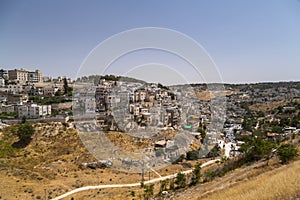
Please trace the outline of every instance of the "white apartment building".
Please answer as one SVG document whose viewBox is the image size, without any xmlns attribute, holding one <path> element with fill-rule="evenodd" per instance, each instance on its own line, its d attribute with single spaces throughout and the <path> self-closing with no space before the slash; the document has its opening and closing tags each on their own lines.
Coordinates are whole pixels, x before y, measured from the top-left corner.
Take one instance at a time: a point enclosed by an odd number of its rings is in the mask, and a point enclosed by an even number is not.
<svg viewBox="0 0 300 200">
<path fill-rule="evenodd" d="M 42 107 L 35 104 L 32 104 L 29 108 L 28 106 L 28 110 L 29 118 L 37 118 L 41 116 L 42 116 Z"/>
<path fill-rule="evenodd" d="M 28 117 L 28 107 L 24 105 L 23 106 L 19 106 L 18 109 L 18 116 L 20 117 L 24 117 L 22 116 Z"/>
<path fill-rule="evenodd" d="M 48 115 L 51 115 L 51 105 L 42 105 L 32 104 L 28 106 L 27 105 L 19 106 L 18 109 L 18 113 L 19 117 L 23 117 L 24 116 L 28 118 L 37 118 Z"/>
<path fill-rule="evenodd" d="M 42 74 L 40 70 L 36 70 L 32 72 L 28 72 L 28 81 L 32 83 L 36 83 L 41 82 L 43 81 L 42 76 Z"/>
</svg>

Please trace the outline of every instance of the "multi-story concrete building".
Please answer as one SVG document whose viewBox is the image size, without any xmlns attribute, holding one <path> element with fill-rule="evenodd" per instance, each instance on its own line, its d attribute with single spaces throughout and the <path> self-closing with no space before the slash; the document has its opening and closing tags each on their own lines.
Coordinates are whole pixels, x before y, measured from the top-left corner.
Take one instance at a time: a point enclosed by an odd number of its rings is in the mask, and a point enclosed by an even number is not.
<svg viewBox="0 0 300 200">
<path fill-rule="evenodd" d="M 28 106 L 28 110 L 29 118 L 37 118 L 43 115 L 43 113 L 42 106 L 36 105 L 37 104 L 32 104 L 29 108 Z"/>
<path fill-rule="evenodd" d="M 144 90 L 137 90 L 139 91 L 135 91 L 134 94 L 134 102 L 144 102 L 144 101 L 146 98 L 146 91 Z"/>
<path fill-rule="evenodd" d="M 42 116 L 51 115 L 51 109 L 52 109 L 51 105 L 43 105 L 41 106 L 42 108 Z"/>
<path fill-rule="evenodd" d="M 99 112 L 100 111 L 104 112 L 106 108 L 105 107 L 105 97 L 107 93 L 106 87 L 104 86 L 100 86 L 98 87 L 97 87 L 95 92 L 96 108 Z"/>
<path fill-rule="evenodd" d="M 22 68 L 21 69 L 17 69 L 11 70 L 8 71 L 8 76 L 9 80 L 14 81 L 21 83 L 29 82 L 33 83 L 42 82 L 42 74 L 40 70 L 38 70 L 31 72 Z M 0 74 L 1 76 L 1 71 Z"/>
<path fill-rule="evenodd" d="M 31 118 L 37 118 L 48 115 L 51 115 L 51 105 L 42 105 L 32 104 L 28 106 L 28 105 L 19 106 L 18 109 L 18 116 L 21 117 L 26 116 L 24 117 Z"/>
<path fill-rule="evenodd" d="M 43 80 L 42 74 L 40 70 L 36 70 L 33 72 L 28 72 L 28 81 L 32 83 L 36 83 L 44 81 Z"/>
<path fill-rule="evenodd" d="M 55 96 L 55 93 L 60 89 L 57 87 L 44 87 L 43 90 L 43 95 L 46 96 Z"/>
<path fill-rule="evenodd" d="M 28 107 L 25 105 L 21 106 L 19 106 L 18 109 L 18 116 L 20 117 L 24 117 L 22 116 L 28 117 Z"/>
<path fill-rule="evenodd" d="M 20 69 L 9 70 L 8 73 L 9 80 L 15 81 L 23 83 L 28 81 L 28 71 L 22 68 Z"/>
<path fill-rule="evenodd" d="M 96 105 L 95 98 L 93 97 L 89 98 L 86 98 L 85 101 L 85 112 L 88 113 L 94 113 L 96 109 Z"/>
</svg>

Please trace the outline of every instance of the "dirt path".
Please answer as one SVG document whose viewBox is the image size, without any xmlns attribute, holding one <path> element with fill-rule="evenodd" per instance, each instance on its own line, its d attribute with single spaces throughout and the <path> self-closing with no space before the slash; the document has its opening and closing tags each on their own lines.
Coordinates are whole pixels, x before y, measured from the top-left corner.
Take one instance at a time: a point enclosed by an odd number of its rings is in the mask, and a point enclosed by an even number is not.
<svg viewBox="0 0 300 200">
<path fill-rule="evenodd" d="M 67 197 L 73 194 L 84 191 L 88 190 L 101 189 L 108 188 L 112 188 L 131 187 L 136 187 L 141 185 L 141 183 L 139 181 L 138 183 L 126 184 L 115 184 L 107 185 L 89 186 L 81 187 L 70 191 L 55 198 L 52 200 L 59 200 Z M 178 175 L 176 174 L 178 173 L 174 174 L 158 178 L 143 182 L 145 183 L 143 184 L 149 184 L 154 183 L 165 180 L 169 179 L 174 178 Z M 220 159 L 214 159 L 216 160 L 211 160 L 207 162 L 202 164 L 201 167 L 204 167 L 212 164 L 218 161 L 220 161 Z M 187 170 L 182 172 L 184 174 L 188 174 L 192 172 L 192 170 Z"/>
</svg>

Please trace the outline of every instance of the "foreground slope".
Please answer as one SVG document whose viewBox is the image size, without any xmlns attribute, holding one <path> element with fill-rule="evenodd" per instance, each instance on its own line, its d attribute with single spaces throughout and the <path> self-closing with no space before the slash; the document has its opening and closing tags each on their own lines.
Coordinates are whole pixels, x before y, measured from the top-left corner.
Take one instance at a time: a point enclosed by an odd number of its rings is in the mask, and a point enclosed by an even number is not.
<svg viewBox="0 0 300 200">
<path fill-rule="evenodd" d="M 175 194 L 175 199 L 195 199 L 220 200 L 218 199 L 227 200 L 236 200 L 241 199 L 250 200 L 254 200 L 258 199 L 263 200 L 269 200 L 278 199 L 283 200 L 300 198 L 300 160 L 297 160 L 286 165 L 281 165 L 275 160 L 273 164 L 266 166 L 266 163 L 261 161 L 252 165 L 237 169 L 228 174 L 209 183 L 207 183 L 190 188 L 176 195 Z"/>
</svg>

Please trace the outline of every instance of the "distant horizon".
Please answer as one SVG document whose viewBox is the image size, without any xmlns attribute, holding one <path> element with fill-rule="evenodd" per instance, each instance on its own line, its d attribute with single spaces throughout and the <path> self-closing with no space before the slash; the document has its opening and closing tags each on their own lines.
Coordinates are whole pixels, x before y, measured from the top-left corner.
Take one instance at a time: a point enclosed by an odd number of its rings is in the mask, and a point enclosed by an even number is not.
<svg viewBox="0 0 300 200">
<path fill-rule="evenodd" d="M 181 83 L 173 84 L 169 85 L 167 84 L 163 84 L 163 85 L 167 86 L 186 85 L 191 84 L 189 85 L 196 84 L 225 84 L 223 85 L 230 84 L 235 85 L 248 84 L 252 84 L 271 83 L 279 83 L 296 82 L 300 82 L 300 80 L 273 80 L 275 81 L 269 80 L 261 80 L 263 81 L 255 82 L 215 82 L 211 83 L 199 82 Z M 146 82 L 147 83 L 162 83 L 158 81 L 156 81 L 148 82 L 139 77 L 130 76 L 126 76 L 118 74 L 103 74 L 105 75 L 97 74 L 90 74 L 79 77 L 70 77 L 66 75 L 57 75 L 59 76 L 44 74 L 42 70 L 41 72 L 43 77 L 48 77 L 55 78 L 62 77 L 71 78 L 72 81 L 76 81 L 77 79 L 85 76 L 89 77 L 90 76 L 104 76 L 109 75 L 125 77 L 131 78 Z M 11 68 L 0 67 L 0 69 L 7 70 L 24 69 L 30 71 L 41 70 L 38 68 L 31 68 L 31 69 L 27 67 Z"/>
<path fill-rule="evenodd" d="M 256 84 L 273 83 L 291 83 L 295 82 L 296 83 L 300 82 L 300 80 L 277 80 L 275 81 L 270 81 L 252 82 L 243 82 L 239 83 L 221 82 L 209 83 L 201 82 L 183 83 L 176 84 L 170 85 L 166 85 L 164 84 L 162 85 L 169 86 L 183 85 L 204 84 L 216 84 L 233 85 L 251 84 Z M 136 79 L 140 81 L 143 81 L 147 83 L 152 83 L 156 84 L 158 83 L 162 84 L 161 82 L 147 82 L 144 80 L 140 78 L 136 77 L 129 76 L 125 76 L 113 74 L 106 74 L 102 75 L 98 74 L 89 74 L 91 75 L 86 75 L 86 77 L 93 76 L 107 76 L 111 75 L 115 76 L 126 77 Z M 81 77 L 78 77 L 75 79 L 72 78 L 72 80 L 76 81 L 76 80 Z M 85 76 L 80 76 L 83 77 Z"/>
</svg>

